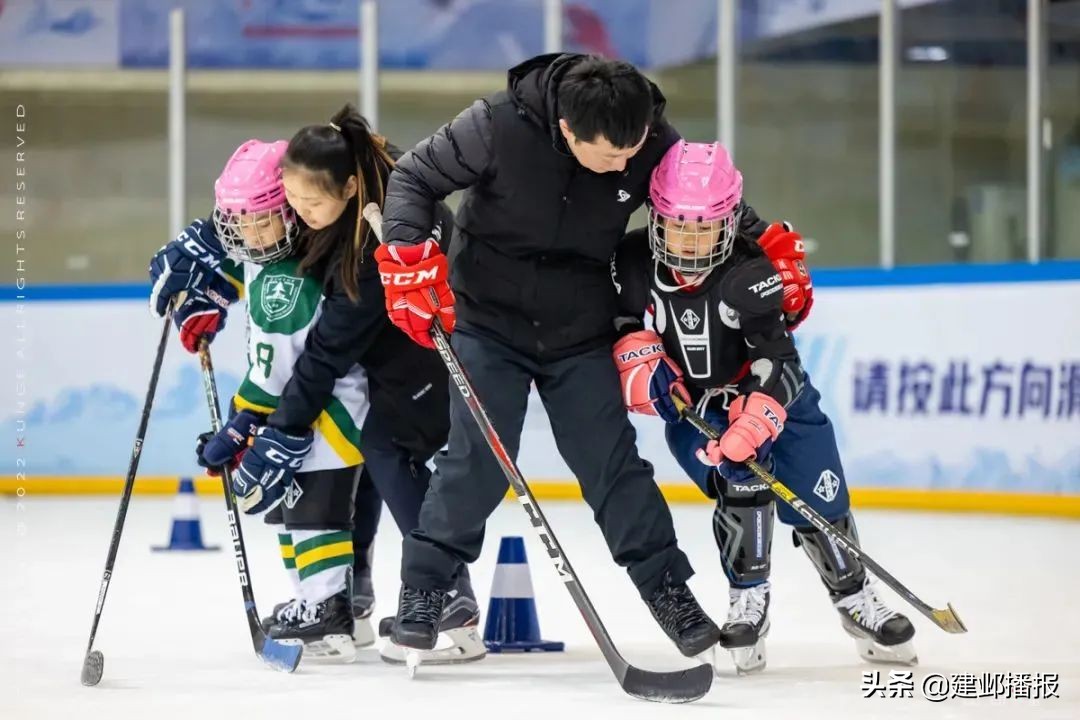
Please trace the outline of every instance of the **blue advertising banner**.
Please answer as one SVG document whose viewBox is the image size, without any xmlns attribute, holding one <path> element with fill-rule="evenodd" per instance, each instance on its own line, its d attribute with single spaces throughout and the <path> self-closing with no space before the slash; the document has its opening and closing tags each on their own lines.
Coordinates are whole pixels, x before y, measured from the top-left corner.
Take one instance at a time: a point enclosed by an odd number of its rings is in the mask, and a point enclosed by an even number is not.
<svg viewBox="0 0 1080 720">
<path fill-rule="evenodd" d="M 137 68 L 165 67 L 168 54 L 168 15 L 174 7 L 184 8 L 187 20 L 188 60 L 191 68 L 355 69 L 358 63 L 358 0 L 9 0 L 0 2 L 0 66 L 97 65 Z M 379 7 L 380 63 L 390 69 L 500 70 L 541 52 L 543 47 L 543 0 L 381 0 Z M 563 47 L 568 51 L 594 53 L 626 59 L 642 67 L 657 68 L 699 61 L 716 55 L 718 17 L 716 0 L 563 0 Z M 880 0 L 742 0 L 738 35 L 743 41 L 788 34 L 877 13 Z M 901 0 L 902 8 L 926 3 L 933 0 Z"/>
</svg>

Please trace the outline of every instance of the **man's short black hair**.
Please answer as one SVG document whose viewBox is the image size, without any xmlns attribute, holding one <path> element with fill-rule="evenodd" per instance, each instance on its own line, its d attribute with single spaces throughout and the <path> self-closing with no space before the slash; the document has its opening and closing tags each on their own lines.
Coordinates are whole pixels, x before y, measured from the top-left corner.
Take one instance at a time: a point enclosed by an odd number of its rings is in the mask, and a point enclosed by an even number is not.
<svg viewBox="0 0 1080 720">
<path fill-rule="evenodd" d="M 577 138 L 585 142 L 593 142 L 601 135 L 617 148 L 628 148 L 636 146 L 640 142 L 653 118 L 653 97 L 650 83 L 634 66 L 626 62 L 589 55 L 570 68 L 561 80 L 558 90 L 558 113 Z"/>
</svg>

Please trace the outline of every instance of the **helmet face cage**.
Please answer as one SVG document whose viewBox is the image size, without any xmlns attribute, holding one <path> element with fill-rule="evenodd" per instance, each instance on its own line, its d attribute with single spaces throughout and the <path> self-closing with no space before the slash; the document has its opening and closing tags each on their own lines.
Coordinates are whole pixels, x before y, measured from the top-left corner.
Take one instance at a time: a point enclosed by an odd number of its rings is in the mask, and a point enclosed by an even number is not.
<svg viewBox="0 0 1080 720">
<path fill-rule="evenodd" d="M 710 220 L 684 217 L 670 218 L 660 214 L 654 207 L 649 208 L 649 232 L 652 254 L 657 261 L 674 270 L 689 274 L 699 274 L 719 266 L 731 256 L 738 227 L 740 213 L 736 211 L 724 216 Z M 683 229 L 669 234 L 667 223 L 684 223 Z M 701 252 L 705 247 L 708 252 Z"/>
<path fill-rule="evenodd" d="M 294 251 L 299 229 L 293 209 L 286 204 L 276 208 L 249 213 L 228 211 L 218 206 L 214 209 L 213 220 L 218 237 L 229 257 L 238 262 L 251 262 L 259 264 L 267 264 L 289 257 Z"/>
</svg>

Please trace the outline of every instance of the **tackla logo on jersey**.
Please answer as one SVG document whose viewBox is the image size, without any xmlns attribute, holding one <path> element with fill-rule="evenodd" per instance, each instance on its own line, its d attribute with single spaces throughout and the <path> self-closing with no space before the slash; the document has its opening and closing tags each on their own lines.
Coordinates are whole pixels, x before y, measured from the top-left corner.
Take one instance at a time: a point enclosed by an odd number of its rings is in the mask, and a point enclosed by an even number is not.
<svg viewBox="0 0 1080 720">
<path fill-rule="evenodd" d="M 826 502 L 832 502 L 836 497 L 839 489 L 840 481 L 838 477 L 833 471 L 826 469 L 820 475 L 813 491 L 819 497 Z"/>
<path fill-rule="evenodd" d="M 303 490 L 297 482 L 295 478 L 293 478 L 292 482 L 286 490 L 283 500 L 284 505 L 290 510 L 295 509 L 296 506 L 303 494 Z"/>
<path fill-rule="evenodd" d="M 289 315 L 295 307 L 300 294 L 302 282 L 300 278 L 284 275 L 271 275 L 263 278 L 263 291 L 261 299 L 261 307 L 268 321 L 276 321 Z"/>
<path fill-rule="evenodd" d="M 692 331 L 700 324 L 700 318 L 692 309 L 688 308 L 680 315 L 680 320 L 686 328 Z"/>
<path fill-rule="evenodd" d="M 780 274 L 776 273 L 765 280 L 752 285 L 747 289 L 763 298 L 767 297 L 778 291 L 783 291 L 782 279 Z"/>
</svg>

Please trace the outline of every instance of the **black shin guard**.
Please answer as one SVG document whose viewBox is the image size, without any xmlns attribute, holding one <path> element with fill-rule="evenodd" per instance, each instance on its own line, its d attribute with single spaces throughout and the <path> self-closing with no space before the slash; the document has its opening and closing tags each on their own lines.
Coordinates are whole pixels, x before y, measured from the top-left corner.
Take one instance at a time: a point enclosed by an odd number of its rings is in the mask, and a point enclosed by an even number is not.
<svg viewBox="0 0 1080 720">
<path fill-rule="evenodd" d="M 774 500 L 771 492 L 753 486 L 733 485 L 718 479 L 717 484 L 721 492 L 713 516 L 713 531 L 721 557 L 725 574 L 733 587 L 746 587 L 760 583 L 769 578 L 774 516 Z"/>
<path fill-rule="evenodd" d="M 796 547 L 802 547 L 818 571 L 833 600 L 851 594 L 862 587 L 865 577 L 865 568 L 861 562 L 853 559 L 824 534 L 815 528 L 796 528 L 793 532 L 793 540 Z M 849 540 L 858 545 L 858 535 L 852 515 L 848 514 L 832 523 Z"/>
</svg>

